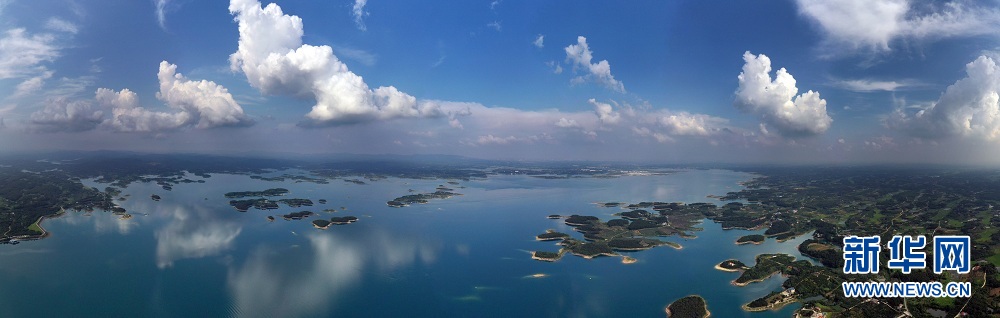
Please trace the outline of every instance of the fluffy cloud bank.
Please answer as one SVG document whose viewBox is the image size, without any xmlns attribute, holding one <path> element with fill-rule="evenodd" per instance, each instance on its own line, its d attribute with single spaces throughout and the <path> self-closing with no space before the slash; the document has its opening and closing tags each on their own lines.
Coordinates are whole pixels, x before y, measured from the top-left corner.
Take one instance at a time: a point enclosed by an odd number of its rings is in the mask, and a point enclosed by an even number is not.
<svg viewBox="0 0 1000 318">
<path fill-rule="evenodd" d="M 193 81 L 176 72 L 176 66 L 164 61 L 159 64 L 158 78 L 160 89 L 156 96 L 176 112 L 161 112 L 151 111 L 139 106 L 134 92 L 124 89 L 118 92 L 103 88 L 97 90 L 96 97 L 101 104 L 112 108 L 112 118 L 105 123 L 117 131 L 142 132 L 151 132 L 175 129 L 190 126 L 201 129 L 228 126 L 246 126 L 254 123 L 245 115 L 242 108 L 235 101 L 227 89 L 211 81 Z"/>
<path fill-rule="evenodd" d="M 923 138 L 968 137 L 991 141 L 1000 140 L 1000 68 L 992 58 L 981 56 L 966 66 L 967 76 L 950 85 L 937 101 L 927 106 L 909 107 L 918 111 L 912 113 L 906 108 L 898 108 L 884 122 L 888 127 L 903 131 L 913 136 Z"/>
<path fill-rule="evenodd" d="M 244 73 L 251 85 L 265 94 L 287 95 L 315 99 L 317 103 L 306 116 L 310 120 L 309 125 L 347 124 L 404 117 L 436 117 L 445 115 L 432 103 L 418 103 L 415 97 L 402 92 L 392 86 L 370 89 L 360 76 L 352 72 L 334 55 L 331 46 L 314 46 L 302 43 L 303 25 L 299 17 L 284 14 L 279 6 L 272 3 L 263 8 L 257 0 L 232 0 L 229 8 L 239 26 L 239 41 L 238 50 L 230 56 L 231 68 Z"/>
<path fill-rule="evenodd" d="M 30 115 L 30 122 L 36 130 L 54 132 L 76 132 L 94 129 L 102 120 L 104 114 L 102 110 L 95 109 L 90 101 L 70 101 L 63 97 L 45 100 L 43 109 L 35 112 Z"/>
<path fill-rule="evenodd" d="M 767 127 L 774 127 L 782 136 L 805 136 L 823 133 L 831 126 L 832 118 L 826 113 L 826 101 L 820 98 L 819 93 L 810 90 L 805 93 L 795 96 L 798 92 L 795 78 L 783 68 L 779 69 L 773 82 L 770 75 L 772 69 L 770 60 L 767 56 L 762 54 L 755 56 L 748 51 L 743 56 L 745 63 L 738 78 L 739 84 L 736 94 L 735 106 L 742 111 L 757 115 Z"/>
<path fill-rule="evenodd" d="M 591 81 L 601 84 L 615 91 L 625 93 L 623 82 L 615 79 L 611 72 L 610 65 L 607 60 L 602 60 L 596 63 L 592 63 L 593 53 L 590 49 L 586 38 L 582 36 L 578 36 L 577 43 L 568 46 L 564 49 L 566 53 L 566 60 L 570 62 L 573 66 L 575 71 L 582 70 L 584 74 L 575 77 L 570 81 L 575 84 Z"/>
<path fill-rule="evenodd" d="M 928 2 L 918 6 L 907 0 L 797 0 L 800 12 L 815 22 L 822 30 L 829 45 L 842 46 L 849 50 L 866 49 L 877 51 L 885 51 L 890 49 L 890 42 L 896 39 L 927 39 L 992 34 L 996 32 L 996 26 L 1000 21 L 1000 10 L 978 6 L 971 2 L 963 1 L 955 1 L 938 4 Z"/>
<path fill-rule="evenodd" d="M 254 122 L 244 114 L 243 110 L 235 101 L 227 89 L 211 81 L 193 81 L 176 72 L 176 66 L 163 60 L 159 67 L 158 77 L 160 89 L 156 96 L 175 112 L 159 112 L 146 109 L 139 105 L 137 94 L 127 88 L 117 91 L 100 87 L 95 94 L 95 100 L 100 107 L 95 109 L 90 100 L 72 101 L 62 98 L 48 100 L 44 108 L 31 115 L 31 123 L 44 131 L 80 131 L 94 129 L 100 124 L 115 131 L 126 132 L 157 132 L 189 127 L 202 129 L 227 126 L 250 126 Z M 110 110 L 111 118 L 104 119 L 105 110 Z"/>
</svg>

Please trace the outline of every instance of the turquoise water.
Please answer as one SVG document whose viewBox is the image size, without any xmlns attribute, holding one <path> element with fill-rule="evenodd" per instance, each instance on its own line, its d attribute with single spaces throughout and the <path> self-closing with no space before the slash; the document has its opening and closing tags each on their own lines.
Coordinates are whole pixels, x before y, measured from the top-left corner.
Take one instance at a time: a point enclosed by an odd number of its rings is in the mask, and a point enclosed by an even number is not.
<svg viewBox="0 0 1000 318">
<path fill-rule="evenodd" d="M 695 239 L 668 238 L 685 246 L 680 250 L 664 247 L 630 254 L 639 262 L 627 266 L 617 258 L 584 259 L 570 256 L 551 264 L 530 259 L 529 250 L 557 250 L 553 242 L 536 242 L 534 236 L 551 228 L 577 235 L 559 221 L 544 218 L 550 214 L 589 214 L 607 217 L 620 210 L 596 207 L 595 202 L 617 201 L 622 202 L 657 201 L 711 202 L 706 196 L 740 189 L 738 182 L 752 178 L 749 174 L 718 170 L 696 170 L 661 176 L 549 180 L 519 176 L 499 176 L 449 185 L 443 180 L 387 179 L 360 185 L 335 180 L 328 184 L 259 181 L 240 175 L 213 175 L 206 183 L 180 184 L 168 192 L 153 184 L 132 184 L 123 192 L 132 196 L 120 204 L 136 217 L 125 221 L 105 212 L 71 212 L 43 224 L 53 235 L 47 239 L 0 247 L 0 310 L 4 316 L 149 317 L 242 317 L 415 316 L 438 317 L 552 316 L 557 317 L 663 316 L 663 308 L 672 301 L 690 294 L 702 294 L 715 317 L 789 317 L 797 305 L 776 312 L 744 313 L 738 306 L 781 286 L 780 276 L 742 288 L 728 283 L 739 275 L 713 269 L 723 259 L 736 258 L 751 265 L 756 254 L 782 252 L 804 258 L 794 249 L 803 238 L 779 244 L 771 240 L 759 246 L 737 246 L 733 243 L 739 236 L 763 231 L 724 230 L 707 220 Z M 287 187 L 292 198 L 326 199 L 330 202 L 309 207 L 239 213 L 227 204 L 224 192 L 261 189 Z M 323 216 L 355 215 L 360 222 L 318 231 L 307 220 L 268 222 L 264 217 L 308 209 Z M 439 183 L 465 195 L 399 209 L 387 207 L 384 202 L 409 191 L 432 192 Z M 150 193 L 164 197 L 160 202 L 150 201 Z M 320 212 L 333 207 L 338 213 Z"/>
</svg>

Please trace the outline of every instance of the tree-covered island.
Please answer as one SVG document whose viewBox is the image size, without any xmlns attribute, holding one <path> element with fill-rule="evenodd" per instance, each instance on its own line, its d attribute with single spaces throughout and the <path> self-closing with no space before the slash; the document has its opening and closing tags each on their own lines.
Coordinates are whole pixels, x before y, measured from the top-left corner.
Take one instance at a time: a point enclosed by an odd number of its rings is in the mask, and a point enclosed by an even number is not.
<svg viewBox="0 0 1000 318">
<path fill-rule="evenodd" d="M 721 262 L 715 266 L 716 269 L 729 272 L 736 272 L 745 270 L 749 268 L 746 264 L 738 260 L 734 259 L 729 259 Z"/>
<path fill-rule="evenodd" d="M 415 203 L 424 204 L 428 203 L 431 199 L 445 199 L 461 194 L 448 191 L 438 190 L 431 193 L 414 194 L 401 196 L 387 202 L 387 206 L 398 208 L 408 206 Z"/>
<path fill-rule="evenodd" d="M 677 300 L 668 305 L 665 310 L 668 318 L 705 318 L 710 317 L 710 312 L 708 311 L 707 304 L 703 298 L 697 295 L 690 295 Z"/>
<path fill-rule="evenodd" d="M 761 244 L 765 241 L 766 237 L 760 234 L 753 234 L 749 235 L 744 235 L 737 239 L 735 243 L 738 245 L 747 244 L 757 244 L 757 245 Z"/>
</svg>

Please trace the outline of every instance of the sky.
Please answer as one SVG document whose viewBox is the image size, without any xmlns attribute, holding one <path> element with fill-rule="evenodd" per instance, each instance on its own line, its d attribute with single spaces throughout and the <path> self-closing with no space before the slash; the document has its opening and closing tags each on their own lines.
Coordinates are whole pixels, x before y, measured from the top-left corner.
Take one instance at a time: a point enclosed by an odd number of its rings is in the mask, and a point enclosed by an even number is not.
<svg viewBox="0 0 1000 318">
<path fill-rule="evenodd" d="M 490 159 L 541 160 L 600 160 L 681 163 L 915 163 L 1000 164 L 1000 1 L 815 0 L 759 1 L 651 1 L 609 2 L 484 0 L 480 1 L 230 1 L 159 0 L 143 1 L 0 0 L 0 152 L 67 150 L 109 150 L 227 154 L 272 153 L 448 154 Z"/>
</svg>

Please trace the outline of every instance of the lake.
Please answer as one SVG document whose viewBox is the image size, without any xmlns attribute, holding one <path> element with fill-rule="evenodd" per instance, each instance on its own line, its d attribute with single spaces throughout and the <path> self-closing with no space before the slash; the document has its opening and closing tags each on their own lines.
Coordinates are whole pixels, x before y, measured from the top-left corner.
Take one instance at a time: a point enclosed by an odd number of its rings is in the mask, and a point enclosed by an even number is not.
<svg viewBox="0 0 1000 318">
<path fill-rule="evenodd" d="M 780 276 L 742 288 L 729 283 L 740 274 L 718 271 L 712 266 L 731 257 L 752 265 L 756 254 L 782 252 L 804 259 L 795 248 L 805 237 L 778 244 L 771 238 L 763 245 L 735 246 L 736 237 L 761 231 L 725 230 L 707 219 L 695 239 L 665 238 L 684 246 L 681 250 L 665 247 L 626 254 L 639 259 L 636 264 L 623 264 L 618 256 L 588 260 L 569 255 L 554 264 L 530 259 L 530 250 L 558 251 L 554 242 L 538 242 L 533 237 L 549 228 L 582 237 L 560 221 L 545 218 L 551 214 L 585 214 L 608 219 L 620 209 L 598 207 L 595 202 L 717 202 L 705 197 L 742 189 L 738 182 L 751 179 L 754 175 L 724 170 L 690 170 L 667 175 L 602 178 L 544 179 L 521 176 L 498 176 L 451 185 L 444 180 L 384 179 L 361 185 L 334 179 L 327 184 L 261 181 L 245 175 L 214 174 L 203 183 L 178 184 L 169 192 L 152 183 L 134 183 L 122 192 L 130 198 L 119 203 L 135 217 L 126 221 L 106 212 L 69 212 L 42 224 L 53 235 L 42 240 L 0 246 L 0 311 L 6 316 L 93 317 L 299 317 L 356 316 L 489 317 L 510 316 L 553 317 L 662 316 L 665 305 L 690 293 L 704 296 L 714 317 L 788 317 L 799 305 L 790 305 L 779 311 L 746 313 L 739 306 L 780 287 Z M 286 198 L 326 199 L 330 202 L 308 207 L 238 212 L 230 206 L 224 192 L 281 188 L 292 190 Z M 405 194 L 431 192 L 442 184 L 464 195 L 401 208 L 387 207 L 386 201 Z M 310 220 L 348 215 L 359 217 L 358 223 L 315 230 Z M 320 215 L 297 221 L 283 221 L 279 215 L 302 210 L 314 211 Z M 160 194 L 162 201 L 151 201 L 150 194 Z M 278 218 L 272 223 L 265 219 L 269 214 Z M 303 173 L 292 170 L 272 174 Z M 107 185 L 85 182 L 102 189 Z M 321 212 L 331 207 L 338 212 Z"/>
</svg>

